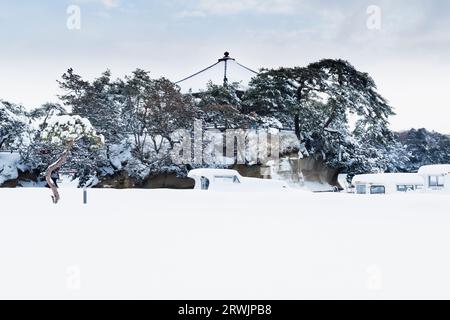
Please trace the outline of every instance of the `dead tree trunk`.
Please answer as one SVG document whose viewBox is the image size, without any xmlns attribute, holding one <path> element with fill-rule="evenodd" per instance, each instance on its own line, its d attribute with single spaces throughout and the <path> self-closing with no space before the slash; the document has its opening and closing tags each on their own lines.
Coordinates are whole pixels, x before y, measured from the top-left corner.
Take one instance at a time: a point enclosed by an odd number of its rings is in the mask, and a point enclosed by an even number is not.
<svg viewBox="0 0 450 320">
<path fill-rule="evenodd" d="M 53 181 L 51 177 L 53 172 L 59 169 L 64 163 L 69 155 L 71 150 L 74 143 L 75 142 L 70 142 L 67 147 L 63 154 L 61 155 L 57 161 L 49 166 L 46 172 L 46 181 L 53 193 L 52 198 L 54 204 L 58 203 L 60 199 L 60 194 L 59 196 L 58 188 Z"/>
</svg>

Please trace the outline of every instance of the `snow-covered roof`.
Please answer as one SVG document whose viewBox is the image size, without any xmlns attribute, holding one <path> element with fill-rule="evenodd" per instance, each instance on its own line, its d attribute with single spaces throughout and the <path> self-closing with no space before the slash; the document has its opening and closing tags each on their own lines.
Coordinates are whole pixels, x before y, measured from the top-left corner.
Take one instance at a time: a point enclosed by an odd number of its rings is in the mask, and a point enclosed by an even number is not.
<svg viewBox="0 0 450 320">
<path fill-rule="evenodd" d="M 188 175 L 188 177 L 202 176 L 221 176 L 225 175 L 230 176 L 240 176 L 240 175 L 236 170 L 226 169 L 213 169 L 206 168 L 202 169 L 195 169 L 190 171 Z"/>
<path fill-rule="evenodd" d="M 431 175 L 435 175 L 450 174 L 450 164 L 445 164 L 447 165 L 432 165 L 424 166 L 419 169 L 419 174 L 423 176 Z"/>
<path fill-rule="evenodd" d="M 367 184 L 412 184 L 414 185 L 423 184 L 423 177 L 418 174 L 414 173 L 385 173 L 381 174 L 373 174 L 357 175 L 352 179 L 352 184 L 362 184 L 360 183 Z"/>
</svg>

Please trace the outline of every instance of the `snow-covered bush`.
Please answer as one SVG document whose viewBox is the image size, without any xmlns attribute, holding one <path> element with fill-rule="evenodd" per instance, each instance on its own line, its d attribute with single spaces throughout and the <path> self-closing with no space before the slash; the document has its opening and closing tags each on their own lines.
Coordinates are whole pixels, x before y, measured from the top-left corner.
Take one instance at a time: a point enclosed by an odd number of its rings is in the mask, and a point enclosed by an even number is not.
<svg viewBox="0 0 450 320">
<path fill-rule="evenodd" d="M 6 102 L 0 100 L 0 150 L 4 149 L 15 150 L 19 148 L 23 143 L 26 143 L 24 133 L 27 128 L 27 120 L 25 112 L 23 107 Z"/>
<path fill-rule="evenodd" d="M 104 138 L 102 135 L 98 135 L 88 120 L 79 116 L 74 116 L 65 115 L 61 116 L 56 116 L 48 120 L 47 126 L 42 132 L 41 137 L 43 141 L 48 141 L 50 145 L 59 148 L 63 148 L 63 151 L 55 162 L 48 167 L 46 171 L 46 180 L 53 192 L 53 200 L 56 204 L 59 200 L 59 195 L 56 185 L 52 179 L 52 174 L 57 170 L 65 163 L 71 152 L 78 142 L 82 142 L 77 145 L 80 146 L 84 149 L 94 150 L 104 144 Z"/>
<path fill-rule="evenodd" d="M 0 152 L 0 186 L 5 182 L 10 180 L 17 179 L 18 175 L 18 168 L 20 160 L 20 156 L 18 153 Z"/>
<path fill-rule="evenodd" d="M 299 141 L 297 145 L 301 157 L 311 157 L 324 163 L 330 167 L 348 172 L 363 170 L 385 170 L 387 159 L 384 150 L 389 149 L 393 142 L 393 135 L 388 126 L 388 117 L 394 114 L 392 108 L 378 92 L 375 82 L 368 74 L 358 71 L 348 61 L 341 60 L 325 59 L 305 67 L 285 68 L 264 70 L 250 82 L 249 89 L 243 96 L 243 104 L 247 112 L 254 111 L 265 119 L 272 117 L 281 123 L 283 127 L 294 131 Z"/>
<path fill-rule="evenodd" d="M 47 126 L 42 133 L 42 139 L 48 141 L 54 145 L 58 145 L 67 146 L 83 138 L 87 138 L 93 142 L 92 146 L 97 147 L 104 143 L 104 138 L 102 135 L 98 135 L 88 119 L 82 118 L 79 116 L 74 116 L 64 115 L 62 116 L 56 116 L 48 120 Z"/>
</svg>

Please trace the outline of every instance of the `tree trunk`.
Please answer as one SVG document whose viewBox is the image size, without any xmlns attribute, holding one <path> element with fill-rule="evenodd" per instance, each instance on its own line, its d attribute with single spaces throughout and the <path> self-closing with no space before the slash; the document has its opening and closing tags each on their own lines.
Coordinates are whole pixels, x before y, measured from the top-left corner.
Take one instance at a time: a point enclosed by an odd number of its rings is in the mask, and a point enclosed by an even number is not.
<svg viewBox="0 0 450 320">
<path fill-rule="evenodd" d="M 300 116 L 298 112 L 297 112 L 294 117 L 294 123 L 295 129 L 295 133 L 298 139 L 301 140 L 300 123 Z"/>
<path fill-rule="evenodd" d="M 108 145 L 110 144 L 106 145 L 106 155 L 110 165 L 116 170 L 119 170 L 119 168 L 115 166 L 111 159 L 111 154 L 110 145 Z"/>
<path fill-rule="evenodd" d="M 52 199 L 54 204 L 58 203 L 60 199 L 60 194 L 59 196 L 58 188 L 53 181 L 51 177 L 52 173 L 57 170 L 63 165 L 67 158 L 74 143 L 75 142 L 70 142 L 63 154 L 60 157 L 55 163 L 50 165 L 47 170 L 46 173 L 46 180 L 53 193 Z"/>
<path fill-rule="evenodd" d="M 5 143 L 9 136 L 10 135 L 7 135 L 0 137 L 0 149 L 2 148 L 4 143 Z"/>
<path fill-rule="evenodd" d="M 337 106 L 338 101 L 337 103 L 336 101 L 330 113 L 330 115 L 328 119 L 325 123 L 323 127 L 323 129 L 329 128 L 328 127 L 334 120 L 336 116 Z"/>
</svg>

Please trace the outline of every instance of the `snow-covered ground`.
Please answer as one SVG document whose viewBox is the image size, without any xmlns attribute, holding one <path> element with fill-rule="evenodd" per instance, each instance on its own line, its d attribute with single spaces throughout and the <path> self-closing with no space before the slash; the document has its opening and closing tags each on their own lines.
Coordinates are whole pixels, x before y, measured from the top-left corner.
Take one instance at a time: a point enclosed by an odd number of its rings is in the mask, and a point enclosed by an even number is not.
<svg viewBox="0 0 450 320">
<path fill-rule="evenodd" d="M 0 189 L 0 298 L 71 298 L 246 299 L 356 298 L 450 298 L 450 199 L 450 195 L 412 194 L 381 196 L 362 196 L 347 194 L 316 194 L 295 190 L 266 193 L 248 193 L 154 190 L 88 190 L 88 205 L 82 205 L 82 190 L 61 189 L 62 202 L 56 206 L 51 203 L 49 189 Z"/>
</svg>

